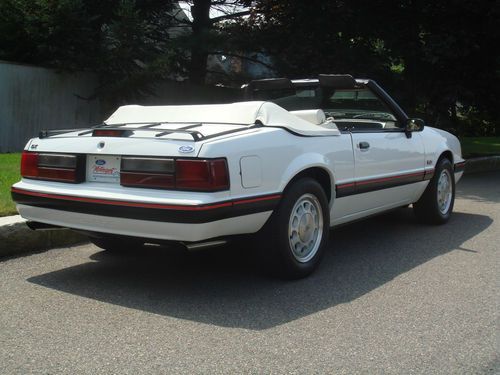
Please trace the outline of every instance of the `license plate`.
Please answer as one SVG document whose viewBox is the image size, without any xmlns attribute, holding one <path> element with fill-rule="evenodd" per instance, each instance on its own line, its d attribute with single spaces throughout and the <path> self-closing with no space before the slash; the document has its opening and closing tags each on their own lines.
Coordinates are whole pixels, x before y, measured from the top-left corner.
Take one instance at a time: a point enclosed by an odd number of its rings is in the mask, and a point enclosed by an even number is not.
<svg viewBox="0 0 500 375">
<path fill-rule="evenodd" d="M 120 179 L 120 163 L 121 159 L 120 156 L 104 155 L 87 155 L 87 175 L 86 177 L 87 181 L 97 182 L 112 183 L 119 183 Z"/>
</svg>

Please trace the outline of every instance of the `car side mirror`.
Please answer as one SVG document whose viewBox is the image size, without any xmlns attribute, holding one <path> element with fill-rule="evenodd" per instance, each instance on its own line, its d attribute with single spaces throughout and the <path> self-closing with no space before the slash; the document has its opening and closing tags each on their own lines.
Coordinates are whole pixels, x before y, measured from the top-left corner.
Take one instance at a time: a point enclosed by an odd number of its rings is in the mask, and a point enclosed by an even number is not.
<svg viewBox="0 0 500 375">
<path fill-rule="evenodd" d="M 407 138 L 411 138 L 412 134 L 412 132 L 418 131 L 422 131 L 424 128 L 425 124 L 424 120 L 417 118 L 411 118 L 407 120 L 405 127 L 405 133 L 407 137 Z"/>
</svg>

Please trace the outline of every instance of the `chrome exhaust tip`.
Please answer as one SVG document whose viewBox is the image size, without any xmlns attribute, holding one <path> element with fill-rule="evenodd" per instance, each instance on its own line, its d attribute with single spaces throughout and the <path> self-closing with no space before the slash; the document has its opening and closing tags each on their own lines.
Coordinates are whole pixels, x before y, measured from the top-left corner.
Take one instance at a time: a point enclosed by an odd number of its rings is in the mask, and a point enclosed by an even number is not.
<svg viewBox="0 0 500 375">
<path fill-rule="evenodd" d="M 196 251 L 201 250 L 207 248 L 222 246 L 228 243 L 228 241 L 226 240 L 214 240 L 212 241 L 201 242 L 191 243 L 183 243 L 184 246 L 190 251 Z"/>
</svg>

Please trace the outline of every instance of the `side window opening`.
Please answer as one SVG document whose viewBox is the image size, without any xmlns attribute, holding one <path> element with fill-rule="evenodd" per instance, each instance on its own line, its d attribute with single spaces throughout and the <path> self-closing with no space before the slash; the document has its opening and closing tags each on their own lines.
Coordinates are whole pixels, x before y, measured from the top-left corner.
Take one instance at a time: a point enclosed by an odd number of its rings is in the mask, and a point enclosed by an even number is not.
<svg viewBox="0 0 500 375">
<path fill-rule="evenodd" d="M 363 130 L 370 130 L 398 128 L 397 120 L 395 116 L 383 101 L 367 88 L 358 89 L 336 90 L 327 94 L 323 103 L 324 112 L 334 118 L 339 127 Z"/>
<path fill-rule="evenodd" d="M 265 100 L 273 102 L 289 111 L 293 111 L 313 109 L 322 109 L 325 113 L 327 117 L 333 117 L 335 124 L 342 130 L 352 129 L 355 130 L 371 130 L 398 129 L 398 123 L 396 117 L 382 100 L 367 88 L 345 89 L 330 90 L 317 86 L 311 86 L 282 90 L 266 90 L 254 91 L 253 98 L 256 100 Z"/>
<path fill-rule="evenodd" d="M 289 111 L 305 110 L 312 109 L 321 109 L 322 95 L 321 91 L 318 87 L 316 88 L 299 88 L 294 90 L 289 95 L 277 97 L 269 100 Z"/>
</svg>

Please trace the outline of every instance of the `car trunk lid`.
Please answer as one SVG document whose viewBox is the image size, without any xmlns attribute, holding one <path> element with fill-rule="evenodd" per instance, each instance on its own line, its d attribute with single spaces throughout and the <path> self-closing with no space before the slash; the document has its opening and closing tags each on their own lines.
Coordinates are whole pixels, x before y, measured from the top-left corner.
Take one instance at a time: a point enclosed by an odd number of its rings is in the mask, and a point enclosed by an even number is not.
<svg viewBox="0 0 500 375">
<path fill-rule="evenodd" d="M 40 137 L 31 140 L 27 147 L 29 151 L 48 152 L 65 152 L 84 154 L 168 156 L 175 157 L 181 156 L 190 157 L 197 157 L 205 140 L 227 135 L 234 134 L 251 129 L 253 126 L 240 124 L 192 123 L 173 124 L 161 123 L 119 124 L 97 126 L 90 129 L 69 130 L 65 131 L 60 130 L 41 132 Z"/>
</svg>

